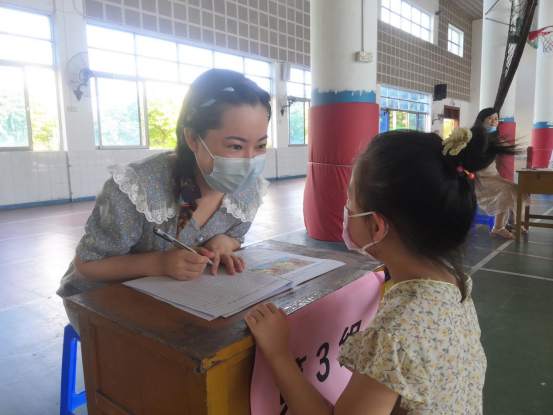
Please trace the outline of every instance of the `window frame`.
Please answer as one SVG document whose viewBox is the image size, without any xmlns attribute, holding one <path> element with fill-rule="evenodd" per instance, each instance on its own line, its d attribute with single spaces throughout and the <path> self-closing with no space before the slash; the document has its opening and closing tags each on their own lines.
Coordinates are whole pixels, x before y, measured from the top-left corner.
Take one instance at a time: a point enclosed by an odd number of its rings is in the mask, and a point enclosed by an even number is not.
<svg viewBox="0 0 553 415">
<path fill-rule="evenodd" d="M 51 43 L 52 61 L 52 65 L 33 63 L 3 59 L 0 59 L 0 66 L 21 68 L 23 78 L 25 109 L 25 113 L 27 128 L 27 133 L 28 145 L 15 147 L 0 146 L 0 152 L 5 151 L 63 151 L 63 140 L 61 124 L 60 87 L 56 62 L 56 47 L 53 24 L 53 18 L 51 14 L 46 12 L 28 11 L 30 10 L 0 4 L 0 8 L 12 10 L 24 13 L 48 17 L 50 29 L 50 39 L 12 33 L 0 30 L 0 35 L 6 35 L 35 40 L 45 41 Z M 56 94 L 56 114 L 58 135 L 60 139 L 60 143 L 59 148 L 52 150 L 35 150 L 34 148 L 31 118 L 31 110 L 28 85 L 27 81 L 26 68 L 40 68 L 52 70 L 54 74 L 54 78 Z"/>
<path fill-rule="evenodd" d="M 422 115 L 426 115 L 425 128 L 423 132 L 428 132 L 428 126 L 429 118 L 427 117 L 431 115 L 431 106 L 430 95 L 425 93 L 410 90 L 402 89 L 398 87 L 386 85 L 381 85 L 381 89 L 383 86 L 389 90 L 394 89 L 398 91 L 398 98 L 392 98 L 389 93 L 384 96 L 381 92 L 380 98 L 379 109 L 382 111 L 386 111 L 389 113 L 393 111 L 403 112 L 409 114 Z M 415 102 L 418 104 L 422 104 L 427 106 L 427 112 L 415 111 L 409 109 L 405 110 L 400 108 L 392 108 L 388 106 L 381 106 L 382 98 L 388 99 L 388 100 L 392 99 L 400 101 L 404 101 L 410 103 L 416 103 L 410 99 L 411 93 L 427 96 L 427 102 Z M 409 99 L 401 99 L 401 91 L 409 93 Z M 417 124 L 418 122 L 418 116 L 417 118 Z"/>
<path fill-rule="evenodd" d="M 434 42 L 433 25 L 434 23 L 432 14 L 415 5 L 408 1 L 400 0 L 402 10 L 404 4 L 410 6 L 410 8 L 418 11 L 421 15 L 421 22 L 417 23 L 412 20 L 412 16 L 408 19 L 403 17 L 403 13 L 399 14 L 392 10 L 391 0 L 386 0 L 390 3 L 389 7 L 385 6 L 383 0 L 380 0 L 380 5 L 378 15 L 380 20 L 409 34 L 422 40 L 433 44 Z M 425 39 L 421 36 L 417 36 L 412 33 L 412 29 L 408 31 L 402 28 L 402 22 L 404 19 L 409 21 L 411 28 L 413 24 L 418 26 L 421 32 L 423 30 L 428 30 L 429 34 L 427 39 Z M 400 20 L 399 26 L 396 26 L 391 23 L 391 14 L 393 13 L 399 16 Z M 390 18 L 388 22 L 384 21 L 382 18 L 383 9 L 390 13 Z M 429 23 L 428 28 L 425 28 L 422 23 L 422 15 L 428 16 Z"/>
<path fill-rule="evenodd" d="M 463 57 L 464 53 L 464 32 L 459 29 L 451 24 L 450 22 L 448 25 L 448 38 L 447 43 L 448 47 L 447 48 L 448 52 L 460 57 Z M 451 32 L 456 32 L 459 37 L 459 42 L 458 44 L 452 41 L 450 35 Z M 451 49 L 452 44 L 458 47 L 459 53 L 454 53 Z"/>
<path fill-rule="evenodd" d="M 269 84 L 271 99 L 274 95 L 274 74 L 272 62 L 252 56 L 233 53 L 215 48 L 204 47 L 198 44 L 189 43 L 137 31 L 123 30 L 94 22 L 86 25 L 109 30 L 114 30 L 131 34 L 133 38 L 134 52 L 126 52 L 114 51 L 97 47 L 87 47 L 89 49 L 112 52 L 132 56 L 135 64 L 135 76 L 119 74 L 93 70 L 95 80 L 96 108 L 93 108 L 98 127 L 98 144 L 94 143 L 96 148 L 105 150 L 114 149 L 151 149 L 149 133 L 148 114 L 148 97 L 146 84 L 150 82 L 171 84 L 188 87 L 192 84 L 184 81 L 181 72 L 181 66 L 191 66 L 207 70 L 215 67 L 215 54 L 219 53 L 242 58 L 243 73 L 249 80 L 250 76 L 267 79 Z M 138 108 L 141 145 L 122 145 L 115 146 L 102 144 L 100 108 L 100 99 L 97 80 L 101 78 L 136 82 L 137 88 L 137 102 Z M 177 81 L 170 81 L 140 76 L 138 60 L 141 57 L 158 61 L 175 63 L 177 67 Z M 138 36 L 174 43 L 176 48 L 176 61 L 160 58 L 155 58 L 138 54 L 137 41 Z M 211 52 L 211 67 L 181 61 L 180 45 L 201 49 Z M 269 65 L 269 76 L 253 75 L 246 72 L 246 59 L 261 61 Z"/>
<path fill-rule="evenodd" d="M 311 98 L 307 98 L 307 93 L 306 91 L 307 87 L 311 88 L 311 83 L 306 83 L 306 75 L 307 73 L 311 74 L 311 70 L 295 66 L 291 66 L 290 69 L 300 70 L 302 73 L 302 83 L 294 81 L 286 80 L 286 99 L 290 105 L 288 113 L 288 147 L 304 147 L 308 146 L 308 140 L 306 143 L 306 137 L 304 133 L 304 137 L 303 144 L 291 144 L 291 104 L 288 100 L 289 96 L 295 98 L 295 102 L 304 102 L 303 109 L 304 128 L 305 130 L 306 118 L 306 102 L 309 109 L 311 106 Z M 294 95 L 288 95 L 288 84 L 290 83 L 298 85 L 302 85 L 304 90 L 303 97 L 299 97 Z"/>
</svg>

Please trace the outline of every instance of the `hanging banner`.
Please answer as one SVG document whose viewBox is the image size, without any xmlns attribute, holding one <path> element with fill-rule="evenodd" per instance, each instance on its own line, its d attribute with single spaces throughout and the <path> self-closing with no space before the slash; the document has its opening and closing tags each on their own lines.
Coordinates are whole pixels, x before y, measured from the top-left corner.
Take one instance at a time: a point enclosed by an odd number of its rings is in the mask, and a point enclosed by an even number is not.
<svg viewBox="0 0 553 415">
<path fill-rule="evenodd" d="M 364 329 L 376 314 L 381 296 L 381 288 L 384 281 L 384 272 L 369 274 L 322 298 L 290 315 L 291 324 L 290 349 L 299 367 L 307 378 L 333 405 L 345 388 L 352 373 L 336 361 L 340 348 L 349 336 Z M 257 349 L 251 389 L 251 415 L 287 415 L 291 414 L 282 398 L 263 355 Z"/>
</svg>

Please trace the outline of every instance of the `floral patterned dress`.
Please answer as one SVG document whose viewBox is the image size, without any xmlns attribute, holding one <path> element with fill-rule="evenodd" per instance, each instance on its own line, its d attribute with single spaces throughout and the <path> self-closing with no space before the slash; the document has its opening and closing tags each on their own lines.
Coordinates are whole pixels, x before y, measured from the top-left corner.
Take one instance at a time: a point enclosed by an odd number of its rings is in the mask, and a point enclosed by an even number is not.
<svg viewBox="0 0 553 415">
<path fill-rule="evenodd" d="M 95 206 L 85 228 L 86 232 L 76 248 L 76 256 L 83 261 L 91 261 L 117 255 L 145 253 L 173 249 L 173 245 L 154 235 L 153 231 L 154 225 L 172 236 L 176 235 L 179 209 L 174 192 L 173 168 L 168 156 L 173 152 L 166 152 L 126 165 L 116 165 L 108 168 L 112 176 L 104 185 L 97 197 Z M 199 227 L 194 218 L 187 222 L 178 239 L 185 244 L 191 246 L 203 246 L 216 235 L 224 234 L 244 243 L 244 238 L 267 191 L 268 182 L 260 177 L 258 182 L 243 192 L 235 195 L 229 194 L 225 195 L 221 206 L 203 227 Z M 72 261 L 56 293 L 63 298 L 109 285 L 110 284 L 85 281 L 77 278 Z M 74 328 L 78 331 L 78 319 L 76 314 L 66 307 L 69 319 Z"/>
<path fill-rule="evenodd" d="M 371 377 L 395 391 L 401 396 L 401 405 L 410 415 L 429 414 L 482 414 L 482 396 L 486 367 L 486 358 L 480 342 L 480 329 L 471 295 L 472 282 L 469 278 L 467 282 L 467 298 L 461 303 L 461 293 L 456 285 L 430 280 L 412 280 L 399 283 L 386 292 L 377 315 L 364 331 L 351 336 L 340 351 L 338 361 L 349 369 Z"/>
</svg>

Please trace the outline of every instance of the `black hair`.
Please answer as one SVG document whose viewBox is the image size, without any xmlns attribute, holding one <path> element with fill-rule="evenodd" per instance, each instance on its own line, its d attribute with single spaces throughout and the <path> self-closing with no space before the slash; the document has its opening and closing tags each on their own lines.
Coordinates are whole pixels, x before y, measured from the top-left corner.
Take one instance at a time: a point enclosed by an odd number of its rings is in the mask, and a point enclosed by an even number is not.
<svg viewBox="0 0 553 415">
<path fill-rule="evenodd" d="M 186 142 L 184 128 L 190 128 L 200 137 L 205 136 L 206 131 L 220 128 L 224 111 L 230 106 L 236 106 L 249 105 L 253 106 L 262 105 L 267 111 L 268 120 L 271 116 L 270 95 L 251 80 L 247 78 L 241 73 L 224 69 L 212 69 L 203 73 L 191 84 L 183 102 L 176 127 L 177 143 L 176 151 L 177 159 L 174 175 L 176 193 L 178 198 L 181 179 L 194 179 L 197 164 L 194 154 Z M 197 206 L 195 202 L 191 202 L 189 207 L 181 207 L 178 224 L 178 233 L 182 230 L 192 215 Z M 208 104 L 210 100 L 215 100 L 210 105 L 201 105 Z"/>
<path fill-rule="evenodd" d="M 492 107 L 488 108 L 486 108 L 480 111 L 476 118 L 474 125 L 475 126 L 480 126 L 484 125 L 484 120 L 494 114 L 498 114 L 499 117 L 499 111 L 496 109 Z"/>
<path fill-rule="evenodd" d="M 472 127 L 472 140 L 457 156 L 443 155 L 443 139 L 436 134 L 405 130 L 385 132 L 375 137 L 358 159 L 354 167 L 355 196 L 358 207 L 364 212 L 379 212 L 396 231 L 408 250 L 451 272 L 460 281 L 462 299 L 466 299 L 465 276 L 466 257 L 464 245 L 474 217 L 477 205 L 474 189 L 474 180 L 470 180 L 466 174 L 457 172 L 458 165 L 472 174 L 484 169 L 492 163 L 497 155 L 514 153 L 514 148 L 487 134 L 483 127 Z"/>
</svg>

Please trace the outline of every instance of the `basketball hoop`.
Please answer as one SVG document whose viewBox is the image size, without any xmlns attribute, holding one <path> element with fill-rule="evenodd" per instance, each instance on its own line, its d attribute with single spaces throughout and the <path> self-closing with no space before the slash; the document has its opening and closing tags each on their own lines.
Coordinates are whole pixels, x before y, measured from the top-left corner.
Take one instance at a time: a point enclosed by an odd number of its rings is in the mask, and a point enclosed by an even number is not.
<svg viewBox="0 0 553 415">
<path fill-rule="evenodd" d="M 547 26 L 541 29 L 534 31 L 529 32 L 528 39 L 531 43 L 541 43 L 543 51 L 543 53 L 549 53 L 553 51 L 553 25 L 551 26 Z"/>
</svg>

